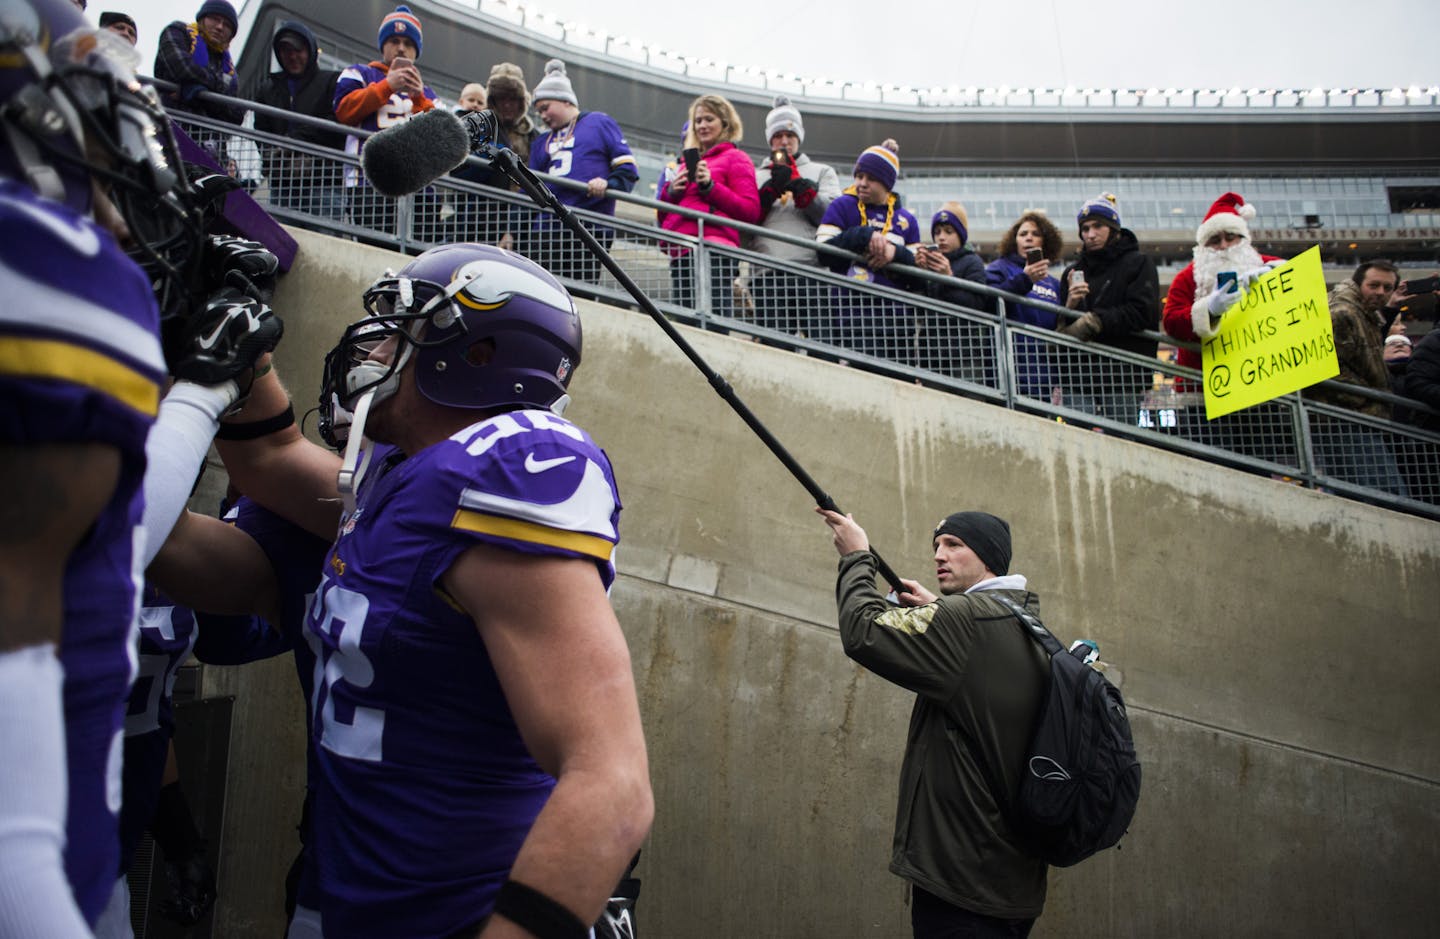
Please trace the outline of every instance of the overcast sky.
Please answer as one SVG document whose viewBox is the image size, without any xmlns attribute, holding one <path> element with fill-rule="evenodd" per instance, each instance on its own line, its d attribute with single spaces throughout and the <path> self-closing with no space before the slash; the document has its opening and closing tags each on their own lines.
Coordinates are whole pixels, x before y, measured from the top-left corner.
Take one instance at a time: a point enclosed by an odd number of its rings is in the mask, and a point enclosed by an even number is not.
<svg viewBox="0 0 1440 939">
<path fill-rule="evenodd" d="M 818 77 L 916 86 L 1160 88 L 1174 87 L 1351 88 L 1432 87 L 1440 82 L 1440 4 L 1430 0 L 1303 0 L 1213 4 L 1213 13 L 1197 2 L 1104 0 L 966 3 L 888 2 L 881 0 L 720 0 L 708 4 L 671 0 L 536 0 L 529 8 L 685 55 Z M 172 19 L 191 20 L 199 0 L 91 0 L 90 16 L 104 9 L 125 9 L 138 20 L 143 73 L 151 72 L 156 34 Z"/>
</svg>

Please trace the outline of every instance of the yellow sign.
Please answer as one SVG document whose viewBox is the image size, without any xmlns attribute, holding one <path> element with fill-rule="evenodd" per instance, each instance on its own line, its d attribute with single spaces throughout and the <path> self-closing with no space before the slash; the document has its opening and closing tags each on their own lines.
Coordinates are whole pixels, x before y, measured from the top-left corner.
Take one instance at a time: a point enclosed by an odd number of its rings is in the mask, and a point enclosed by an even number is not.
<svg viewBox="0 0 1440 939">
<path fill-rule="evenodd" d="M 1255 281 L 1223 318 L 1215 335 L 1202 342 L 1206 418 L 1211 419 L 1249 407 L 1339 375 L 1339 369 L 1318 245 Z"/>
</svg>

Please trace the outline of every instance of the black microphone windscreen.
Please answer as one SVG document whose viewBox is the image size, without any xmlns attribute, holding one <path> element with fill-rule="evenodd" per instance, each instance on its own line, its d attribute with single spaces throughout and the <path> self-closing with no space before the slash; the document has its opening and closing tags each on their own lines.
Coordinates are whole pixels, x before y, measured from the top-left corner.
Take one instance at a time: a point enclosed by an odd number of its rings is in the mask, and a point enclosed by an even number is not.
<svg viewBox="0 0 1440 939">
<path fill-rule="evenodd" d="M 386 196 L 398 197 L 418 192 L 462 163 L 470 152 L 470 134 L 458 118 L 447 109 L 435 108 L 370 136 L 364 143 L 361 153 L 361 163 L 366 178 L 374 189 Z"/>
</svg>

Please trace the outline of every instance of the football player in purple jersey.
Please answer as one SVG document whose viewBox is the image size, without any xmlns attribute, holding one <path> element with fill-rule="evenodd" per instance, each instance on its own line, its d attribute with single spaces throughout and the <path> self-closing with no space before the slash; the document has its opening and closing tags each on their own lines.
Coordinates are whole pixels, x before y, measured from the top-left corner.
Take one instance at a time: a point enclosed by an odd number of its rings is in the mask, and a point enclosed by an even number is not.
<svg viewBox="0 0 1440 939">
<path fill-rule="evenodd" d="M 0 513 L 0 936 L 85 936 L 112 894 L 119 853 L 120 749 L 124 704 L 135 666 L 132 631 L 148 530 L 164 530 L 164 517 L 147 512 L 142 490 L 152 426 L 168 406 L 183 426 L 212 424 L 236 397 L 235 342 L 265 327 L 269 312 L 230 297 L 195 307 L 203 233 L 199 197 L 182 174 L 158 100 L 133 78 L 134 50 L 117 35 L 90 26 L 66 0 L 0 1 L 0 254 L 0 484 L 8 496 Z M 167 370 L 189 380 L 162 406 L 161 391 Z M 172 321 L 171 343 L 161 343 L 162 314 Z M 162 311 L 156 295 L 176 301 Z"/>
<path fill-rule="evenodd" d="M 551 274 L 524 258 L 483 245 L 434 248 L 373 284 L 364 297 L 370 316 L 347 329 L 327 360 L 321 411 L 336 401 L 355 415 L 343 459 L 303 438 L 292 421 L 277 420 L 290 406 L 274 372 L 258 380 L 236 427 L 261 426 L 267 433 L 216 442 L 237 486 L 253 499 L 315 533 L 335 535 L 305 627 L 316 659 L 311 713 L 314 747 L 313 826 L 324 936 L 586 936 L 648 831 L 654 810 L 629 651 L 608 599 L 621 504 L 607 457 L 585 432 L 561 417 L 581 350 L 580 321 L 572 300 Z M 219 566 L 232 602 L 272 593 L 263 564 L 253 571 L 238 557 Z"/>
</svg>

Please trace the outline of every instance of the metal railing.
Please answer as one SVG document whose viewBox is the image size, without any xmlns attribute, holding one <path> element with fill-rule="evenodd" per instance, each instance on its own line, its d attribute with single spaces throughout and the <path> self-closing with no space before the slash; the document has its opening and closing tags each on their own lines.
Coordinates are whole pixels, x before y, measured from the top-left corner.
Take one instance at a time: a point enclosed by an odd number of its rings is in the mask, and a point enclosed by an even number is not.
<svg viewBox="0 0 1440 939">
<path fill-rule="evenodd" d="M 1440 519 L 1440 434 L 1316 402 L 1295 393 L 1212 421 L 1205 420 L 1198 372 L 1153 358 L 1006 319 L 1004 302 L 1022 300 L 1000 290 L 909 267 L 895 274 L 914 290 L 890 288 L 832 273 L 811 262 L 818 255 L 851 259 L 847 252 L 727 219 L 723 226 L 741 232 L 743 248 L 706 239 L 706 231 L 723 220 L 630 193 L 614 193 L 624 210 L 615 216 L 576 211 L 664 312 L 677 320 L 1086 427 L 1406 512 Z M 175 114 L 178 125 L 209 139 L 224 137 L 226 154 L 258 200 L 284 221 L 409 252 L 456 240 L 501 243 L 545 265 L 578 295 L 630 307 L 634 302 L 556 219 L 520 194 L 446 177 L 417 195 L 389 200 L 362 184 L 346 186 L 358 162 L 347 154 L 188 114 Z M 656 211 L 688 216 L 699 226 L 695 236 L 664 231 L 652 220 Z M 965 288 L 973 302 L 956 305 L 928 296 L 926 286 Z M 1433 414 L 1424 404 L 1344 384 L 1349 392 Z M 1076 313 L 1027 298 L 1024 305 L 1054 312 L 1063 324 Z M 569 179 L 546 178 L 556 188 L 584 188 Z M 1178 345 L 1158 332 L 1145 335 L 1158 344 Z M 800 260 L 781 260 L 772 254 L 787 249 Z M 277 111 L 302 124 L 313 119 Z"/>
</svg>

